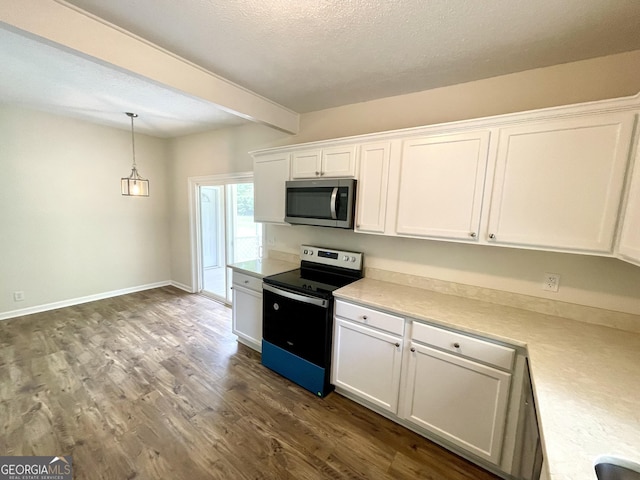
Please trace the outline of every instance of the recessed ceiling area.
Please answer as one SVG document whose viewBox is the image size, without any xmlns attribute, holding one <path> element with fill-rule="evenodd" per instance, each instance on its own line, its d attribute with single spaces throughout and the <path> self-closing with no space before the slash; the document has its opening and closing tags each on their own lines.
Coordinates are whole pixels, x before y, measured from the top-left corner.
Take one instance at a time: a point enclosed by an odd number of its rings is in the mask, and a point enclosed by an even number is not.
<svg viewBox="0 0 640 480">
<path fill-rule="evenodd" d="M 461 0 L 360 0 L 352 3 L 341 0 L 236 0 L 232 2 L 153 0 L 28 0 L 0 7 L 0 57 L 4 67 L 0 73 L 0 102 L 17 104 L 127 128 L 122 111 L 139 109 L 140 131 L 159 136 L 174 136 L 254 121 L 295 133 L 296 114 L 440 87 L 536 68 L 640 49 L 640 3 L 636 0 L 533 0 L 494 0 L 490 2 Z M 214 88 L 192 89 L 163 82 L 163 78 L 141 74 L 127 65 L 110 62 L 74 48 L 37 37 L 39 32 L 24 31 L 4 19 L 25 5 L 33 5 L 34 12 L 52 4 L 129 35 L 215 77 L 220 77 L 245 98 L 240 107 L 224 104 L 226 87 L 218 91 Z M 257 102 L 276 113 L 262 117 L 263 107 L 253 109 Z"/>
</svg>

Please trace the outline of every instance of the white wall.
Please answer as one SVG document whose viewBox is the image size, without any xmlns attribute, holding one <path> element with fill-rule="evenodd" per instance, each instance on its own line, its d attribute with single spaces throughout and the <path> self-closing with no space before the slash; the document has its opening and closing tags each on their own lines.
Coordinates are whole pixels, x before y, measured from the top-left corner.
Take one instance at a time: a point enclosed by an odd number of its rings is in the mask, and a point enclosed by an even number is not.
<svg viewBox="0 0 640 480">
<path fill-rule="evenodd" d="M 131 135 L 123 119 L 124 131 L 16 107 L 0 106 L 0 316 L 6 312 L 156 283 L 170 281 L 167 180 L 166 175 L 166 140 L 136 134 L 137 161 L 140 173 L 150 180 L 150 198 L 124 197 L 120 195 L 120 178 L 129 175 L 131 167 Z M 14 291 L 25 291 L 25 301 L 13 302 Z"/>
<path fill-rule="evenodd" d="M 367 266 L 449 281 L 631 313 L 640 314 L 640 268 L 615 259 L 421 240 L 383 237 L 312 227 L 268 226 L 267 234 L 268 247 L 296 254 L 300 244 L 306 243 L 347 248 L 365 252 Z M 335 108 L 302 115 L 300 135 L 279 140 L 279 144 L 297 143 L 358 134 L 452 121 L 637 94 L 640 90 L 640 50 L 617 55 L 539 69 L 421 92 Z M 541 291 L 544 272 L 560 273 L 561 277 L 560 291 L 556 293 Z"/>
<path fill-rule="evenodd" d="M 251 170 L 251 160 L 247 152 L 255 149 L 430 124 L 630 95 L 640 92 L 640 51 L 533 70 L 463 84 L 309 113 L 301 115 L 301 132 L 293 137 L 258 125 L 254 125 L 173 139 L 170 146 L 172 191 L 171 236 L 172 279 L 187 285 L 191 284 L 190 246 L 188 216 L 187 177 Z M 365 251 L 368 266 L 451 281 L 640 314 L 640 269 L 614 259 L 456 244 L 421 240 L 378 237 L 315 227 L 286 227 L 268 226 L 267 233 L 270 248 L 296 253 L 301 242 Z M 542 273 L 551 271 L 562 275 L 560 292 L 554 294 L 541 291 Z"/>
<path fill-rule="evenodd" d="M 300 244 L 309 244 L 365 252 L 365 266 L 454 282 L 591 306 L 640 315 L 640 268 L 616 259 L 578 255 L 524 250 L 491 246 L 469 245 L 417 239 L 376 236 L 329 228 L 300 226 L 270 226 L 267 230 L 267 241 L 271 243 L 268 247 L 298 255 Z M 541 291 L 544 272 L 560 273 L 561 277 L 560 289 L 557 293 Z"/>
<path fill-rule="evenodd" d="M 191 244 L 189 218 L 189 202 L 188 181 L 189 177 L 253 171 L 252 157 L 247 153 L 260 146 L 272 144 L 275 139 L 286 137 L 283 133 L 261 125 L 250 124 L 245 126 L 195 134 L 171 139 L 169 143 L 169 154 L 170 158 L 169 175 L 172 193 L 170 215 L 171 249 L 171 272 L 173 280 L 189 289 L 193 287 L 192 282 Z"/>
<path fill-rule="evenodd" d="M 640 91 L 640 50 L 625 53 L 542 68 L 466 83 L 308 113 L 300 117 L 300 134 L 283 139 L 282 144 L 297 143 L 454 121 L 611 98 L 634 95 Z"/>
<path fill-rule="evenodd" d="M 419 275 L 438 279 L 632 313 L 640 314 L 640 268 L 615 259 L 458 244 L 423 240 L 380 237 L 317 227 L 268 226 L 267 234 L 268 247 L 297 254 L 300 243 L 349 248 L 365 252 L 366 264 L 371 267 Z M 473 118 L 560 105 L 632 95 L 640 92 L 640 50 L 617 55 L 533 70 L 437 89 L 340 107 L 302 115 L 300 135 L 277 140 L 281 145 Z M 560 273 L 561 277 L 560 291 L 556 294 L 540 290 L 544 272 Z"/>
<path fill-rule="evenodd" d="M 299 135 L 291 136 L 261 125 L 250 125 L 166 140 L 135 134 L 140 172 L 151 180 L 150 198 L 126 198 L 119 195 L 119 179 L 130 171 L 130 136 L 128 132 L 14 107 L 0 106 L 0 316 L 9 311 L 170 280 L 191 285 L 191 263 L 187 177 L 247 171 L 253 168 L 248 151 L 268 147 L 443 122 L 635 94 L 640 90 L 640 50 L 602 58 L 534 70 L 484 80 L 304 114 Z M 640 314 L 640 269 L 612 259 L 380 237 L 309 227 L 267 227 L 270 247 L 294 253 L 302 242 L 364 250 L 369 266 L 619 310 Z M 562 274 L 560 293 L 553 295 L 540 291 L 541 272 L 550 271 Z M 26 301 L 17 303 L 13 301 L 13 291 L 25 291 Z"/>
</svg>

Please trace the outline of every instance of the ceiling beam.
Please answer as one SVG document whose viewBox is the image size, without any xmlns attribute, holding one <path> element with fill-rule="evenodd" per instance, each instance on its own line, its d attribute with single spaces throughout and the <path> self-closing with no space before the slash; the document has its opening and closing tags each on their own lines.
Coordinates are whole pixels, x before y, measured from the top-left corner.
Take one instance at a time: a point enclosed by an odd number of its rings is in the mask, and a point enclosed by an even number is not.
<svg viewBox="0 0 640 480">
<path fill-rule="evenodd" d="M 293 134 L 299 133 L 299 114 L 179 57 L 151 43 L 82 10 L 61 1 L 51 0 L 0 1 L 0 22 L 44 40 L 49 44 L 71 50 L 82 56 L 99 61 L 212 103 L 224 110 L 237 116 Z"/>
</svg>

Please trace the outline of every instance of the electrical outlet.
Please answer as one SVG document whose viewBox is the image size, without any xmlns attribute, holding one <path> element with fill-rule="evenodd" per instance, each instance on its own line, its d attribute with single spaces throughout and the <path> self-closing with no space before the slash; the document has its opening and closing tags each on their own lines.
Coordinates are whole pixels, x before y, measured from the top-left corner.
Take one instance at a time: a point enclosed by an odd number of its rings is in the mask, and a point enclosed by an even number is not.
<svg viewBox="0 0 640 480">
<path fill-rule="evenodd" d="M 22 291 L 15 291 L 13 295 L 15 303 L 16 302 L 22 301 L 25 299 L 24 292 Z"/>
<path fill-rule="evenodd" d="M 546 291 L 558 292 L 559 288 L 560 276 L 559 274 L 551 273 L 545 273 L 544 276 L 543 285 L 542 289 Z"/>
</svg>

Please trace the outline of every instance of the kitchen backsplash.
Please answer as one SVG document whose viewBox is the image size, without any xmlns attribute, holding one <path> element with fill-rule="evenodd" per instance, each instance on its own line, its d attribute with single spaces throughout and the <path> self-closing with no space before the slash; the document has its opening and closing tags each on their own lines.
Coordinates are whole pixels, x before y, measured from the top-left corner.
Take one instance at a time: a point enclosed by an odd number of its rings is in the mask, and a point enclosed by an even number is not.
<svg viewBox="0 0 640 480">
<path fill-rule="evenodd" d="M 640 316 L 621 312 L 530 296 L 521 294 L 451 282 L 425 277 L 373 268 L 365 267 L 364 274 L 367 278 L 420 288 L 446 294 L 460 296 L 497 304 L 514 307 L 543 314 L 557 316 L 593 324 L 597 324 L 631 332 L 640 333 Z M 268 258 L 295 263 L 299 263 L 301 258 L 297 255 L 276 250 L 268 250 Z"/>
</svg>

